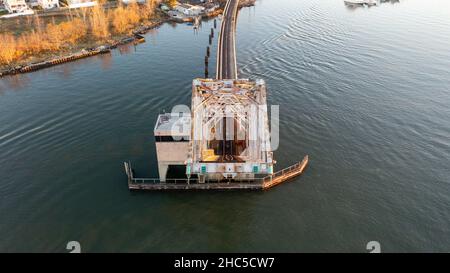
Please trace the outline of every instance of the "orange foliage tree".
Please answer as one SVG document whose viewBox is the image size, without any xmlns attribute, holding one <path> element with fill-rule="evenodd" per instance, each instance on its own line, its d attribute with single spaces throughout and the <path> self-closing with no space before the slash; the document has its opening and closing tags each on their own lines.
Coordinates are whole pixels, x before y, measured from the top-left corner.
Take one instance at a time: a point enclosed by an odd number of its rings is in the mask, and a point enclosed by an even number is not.
<svg viewBox="0 0 450 273">
<path fill-rule="evenodd" d="M 125 7 L 121 5 L 113 11 L 111 15 L 112 19 L 112 24 L 116 33 L 125 33 L 131 28 L 136 25 L 140 22 L 142 13 L 140 12 L 140 8 L 136 2 L 133 2 Z"/>
<path fill-rule="evenodd" d="M 27 22 L 30 26 L 31 30 L 23 33 L 16 37 L 11 34 L 0 34 L 0 65 L 8 65 L 21 58 L 38 54 L 43 52 L 59 50 L 75 44 L 90 33 L 94 38 L 106 39 L 111 36 L 110 29 L 111 27 L 115 33 L 121 34 L 127 32 L 138 24 L 143 20 L 151 18 L 154 13 L 156 4 L 162 0 L 147 0 L 146 5 L 139 5 L 135 2 L 125 6 L 120 5 L 119 7 L 107 13 L 100 4 L 94 7 L 89 11 L 85 10 L 74 15 L 67 16 L 67 21 L 57 24 L 54 21 L 46 25 L 43 24 L 42 19 L 38 16 L 28 19 Z"/>
<path fill-rule="evenodd" d="M 103 8 L 102 8 L 98 5 L 96 5 L 96 6 L 92 8 L 92 12 L 90 20 L 91 30 L 93 35 L 98 38 L 104 39 L 109 37 L 110 35 L 109 26 L 109 22 L 108 17 L 106 13 Z"/>
<path fill-rule="evenodd" d="M 21 53 L 18 49 L 17 43 L 16 40 L 13 35 L 7 34 L 0 34 L 0 63 L 6 64 L 10 64 L 12 62 L 18 57 L 22 54 Z"/>
</svg>

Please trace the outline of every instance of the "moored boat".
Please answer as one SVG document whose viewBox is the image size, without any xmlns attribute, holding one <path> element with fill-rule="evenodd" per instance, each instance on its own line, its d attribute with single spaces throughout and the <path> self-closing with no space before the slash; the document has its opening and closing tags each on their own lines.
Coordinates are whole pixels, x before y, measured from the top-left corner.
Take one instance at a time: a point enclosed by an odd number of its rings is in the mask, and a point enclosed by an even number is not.
<svg viewBox="0 0 450 273">
<path fill-rule="evenodd" d="M 379 1 L 377 0 L 344 0 L 344 3 L 347 5 L 367 5 L 369 6 L 378 5 Z"/>
</svg>

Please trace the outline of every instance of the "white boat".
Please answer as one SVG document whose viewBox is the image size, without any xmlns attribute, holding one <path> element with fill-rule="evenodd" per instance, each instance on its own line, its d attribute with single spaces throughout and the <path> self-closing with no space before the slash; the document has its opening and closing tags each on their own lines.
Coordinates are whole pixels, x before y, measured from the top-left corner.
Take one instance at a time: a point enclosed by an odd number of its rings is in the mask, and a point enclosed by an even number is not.
<svg viewBox="0 0 450 273">
<path fill-rule="evenodd" d="M 96 1 L 78 0 L 76 1 L 70 1 L 68 6 L 70 10 L 71 9 L 75 9 L 82 8 L 93 7 L 97 5 L 97 1 Z"/>
<path fill-rule="evenodd" d="M 194 18 L 193 28 L 196 29 L 198 29 L 200 25 L 201 19 L 201 18 L 202 17 L 198 16 Z"/>
<path fill-rule="evenodd" d="M 379 4 L 379 0 L 344 0 L 344 3 L 348 5 L 366 5 L 370 6 L 377 5 Z"/>
</svg>

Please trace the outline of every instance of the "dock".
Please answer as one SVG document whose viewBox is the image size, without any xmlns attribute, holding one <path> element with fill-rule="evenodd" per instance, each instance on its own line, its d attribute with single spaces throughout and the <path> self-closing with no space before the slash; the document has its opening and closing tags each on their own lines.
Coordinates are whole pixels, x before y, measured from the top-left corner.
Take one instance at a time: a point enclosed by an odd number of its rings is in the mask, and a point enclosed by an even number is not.
<svg viewBox="0 0 450 273">
<path fill-rule="evenodd" d="M 305 156 L 303 160 L 287 168 L 281 170 L 271 175 L 261 178 L 245 179 L 237 180 L 235 179 L 224 182 L 225 181 L 205 181 L 204 183 L 200 183 L 199 179 L 166 179 L 162 181 L 158 178 L 135 178 L 131 163 L 127 162 L 124 162 L 125 172 L 128 178 L 128 188 L 133 191 L 140 190 L 148 191 L 183 190 L 254 190 L 267 190 L 301 175 L 305 169 L 308 163 L 308 156 Z"/>
</svg>

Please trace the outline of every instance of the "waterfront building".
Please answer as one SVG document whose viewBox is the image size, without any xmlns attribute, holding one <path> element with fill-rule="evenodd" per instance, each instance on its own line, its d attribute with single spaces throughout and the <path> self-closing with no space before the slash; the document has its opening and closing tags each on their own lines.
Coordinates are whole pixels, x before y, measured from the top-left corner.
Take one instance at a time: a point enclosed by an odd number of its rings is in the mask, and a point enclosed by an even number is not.
<svg viewBox="0 0 450 273">
<path fill-rule="evenodd" d="M 163 2 L 160 6 L 160 9 L 165 12 L 167 12 L 171 9 L 165 4 Z"/>
<path fill-rule="evenodd" d="M 219 8 L 219 4 L 210 2 L 209 2 L 205 4 L 204 5 L 204 10 L 206 14 L 212 13 L 213 12 L 217 9 Z"/>
<path fill-rule="evenodd" d="M 97 5 L 97 1 L 87 0 L 68 0 L 68 7 L 71 8 L 79 8 L 88 7 L 92 7 Z"/>
<path fill-rule="evenodd" d="M 61 5 L 59 5 L 59 0 L 38 0 L 38 3 L 40 7 L 45 10 L 46 9 L 50 9 L 57 8 Z"/>
<path fill-rule="evenodd" d="M 176 5 L 175 10 L 176 11 L 186 16 L 198 16 L 202 14 L 204 10 L 204 7 L 193 5 L 182 3 L 180 3 Z"/>
<path fill-rule="evenodd" d="M 181 166 L 185 168 L 188 156 L 190 135 L 191 121 L 190 115 L 174 113 L 159 114 L 154 130 L 155 141 L 158 164 L 158 171 L 160 176 L 160 180 L 165 182 L 169 167 Z"/>
<path fill-rule="evenodd" d="M 127 5 L 130 4 L 135 3 L 142 4 L 146 3 L 146 0 L 121 0 L 122 3 Z"/>
<path fill-rule="evenodd" d="M 370 6 L 379 5 L 380 0 L 344 0 L 344 3 L 347 5 L 366 5 Z"/>
<path fill-rule="evenodd" d="M 25 0 L 27 5 L 29 5 L 27 6 L 31 8 L 35 8 L 41 5 L 39 4 L 38 0 Z"/>
<path fill-rule="evenodd" d="M 29 8 L 28 7 L 26 3 L 25 0 L 4 0 L 4 5 L 6 10 L 10 13 L 20 13 L 25 11 Z"/>
</svg>

